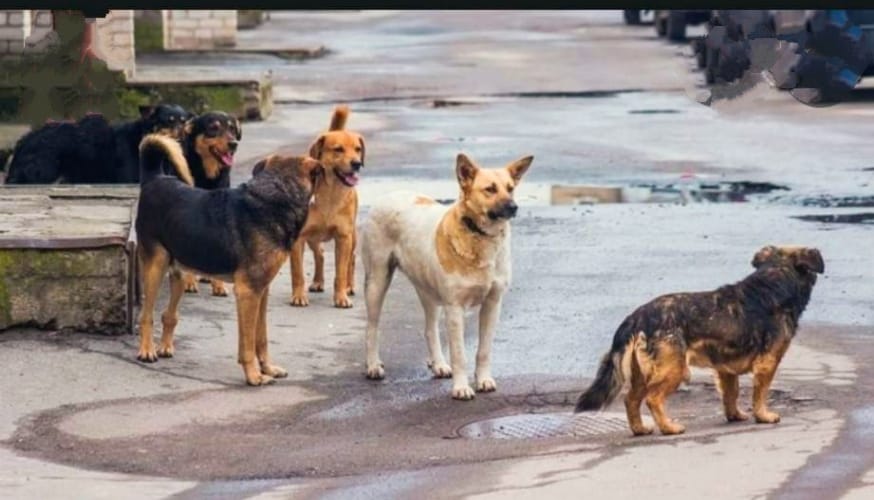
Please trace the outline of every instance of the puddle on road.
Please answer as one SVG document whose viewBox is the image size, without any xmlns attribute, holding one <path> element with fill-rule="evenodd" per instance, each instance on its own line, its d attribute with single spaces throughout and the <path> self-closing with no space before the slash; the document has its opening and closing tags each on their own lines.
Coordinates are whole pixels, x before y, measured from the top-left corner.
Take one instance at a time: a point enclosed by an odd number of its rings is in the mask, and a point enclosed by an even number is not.
<svg viewBox="0 0 874 500">
<path fill-rule="evenodd" d="M 622 186 L 564 185 L 553 185 L 551 192 L 551 205 L 602 203 L 698 203 L 704 202 L 721 203 L 744 202 L 751 201 L 756 197 L 780 190 L 789 190 L 788 187 L 767 182 L 731 181 L 717 183 L 685 182 L 660 184 L 654 183 L 639 183 Z"/>
<path fill-rule="evenodd" d="M 855 213 L 853 214 L 821 214 L 794 216 L 794 218 L 805 221 L 812 222 L 846 224 L 874 224 L 874 213 Z"/>
<path fill-rule="evenodd" d="M 874 196 L 842 196 L 821 195 L 817 196 L 781 196 L 773 199 L 774 202 L 811 207 L 838 208 L 865 208 L 874 207 Z"/>
</svg>

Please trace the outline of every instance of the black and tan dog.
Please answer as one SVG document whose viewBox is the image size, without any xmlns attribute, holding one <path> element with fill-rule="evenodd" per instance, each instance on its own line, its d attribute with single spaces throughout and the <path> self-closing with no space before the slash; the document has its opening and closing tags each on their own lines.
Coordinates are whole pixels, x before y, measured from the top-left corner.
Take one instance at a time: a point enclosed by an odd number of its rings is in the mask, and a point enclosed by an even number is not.
<svg viewBox="0 0 874 500">
<path fill-rule="evenodd" d="M 799 320 L 808 303 L 818 273 L 824 273 L 824 262 L 819 251 L 812 248 L 766 246 L 757 252 L 752 261 L 755 271 L 740 282 L 708 292 L 670 294 L 659 297 L 639 308 L 626 318 L 616 331 L 611 350 L 604 356 L 593 384 L 579 397 L 575 412 L 594 410 L 607 406 L 619 393 L 627 379 L 631 382 L 625 403 L 630 428 L 635 435 L 650 434 L 654 430 L 641 422 L 640 404 L 645 400 L 662 434 L 684 433 L 685 428 L 669 419 L 665 411 L 665 400 L 684 380 L 689 381 L 689 365 L 712 368 L 716 373 L 717 386 L 722 396 L 725 415 L 728 421 L 742 421 L 750 418 L 737 407 L 738 375 L 753 372 L 753 414 L 758 423 L 777 423 L 781 417 L 767 408 L 768 391 L 779 364 L 795 335 Z"/>
<path fill-rule="evenodd" d="M 186 123 L 182 140 L 184 154 L 196 187 L 208 189 L 230 188 L 230 174 L 238 144 L 242 137 L 242 128 L 240 122 L 234 117 L 219 110 L 202 114 Z M 192 274 L 186 273 L 184 277 L 185 291 L 189 293 L 198 293 L 197 278 Z M 210 279 L 211 286 L 213 296 L 226 296 L 227 292 L 223 282 L 217 279 Z"/>
<path fill-rule="evenodd" d="M 238 359 L 249 385 L 263 385 L 288 373 L 271 362 L 268 353 L 266 313 L 269 285 L 287 258 L 292 245 L 305 222 L 313 186 L 324 170 L 316 160 L 306 157 L 270 157 L 251 180 L 235 188 L 208 190 L 195 187 L 181 148 L 176 141 L 157 135 L 146 136 L 141 146 L 142 177 L 136 228 L 144 297 L 140 320 L 140 345 L 137 359 L 152 363 L 160 357 L 172 357 L 174 353 L 173 335 L 178 319 L 178 308 L 184 288 L 183 270 L 232 281 L 237 304 L 239 339 Z M 168 306 L 162 315 L 163 331 L 160 344 L 156 350 L 152 339 L 153 315 L 159 286 L 168 268 L 171 292 Z M 168 169 L 176 171 L 178 176 L 161 174 Z"/>
<path fill-rule="evenodd" d="M 102 114 L 89 114 L 77 121 L 51 121 L 25 135 L 17 142 L 7 174 L 6 184 L 95 183 L 139 183 L 138 146 L 146 134 L 158 132 L 181 140 L 183 126 L 193 115 L 176 104 L 160 104 L 156 106 L 141 106 L 139 120 L 112 125 Z"/>
</svg>

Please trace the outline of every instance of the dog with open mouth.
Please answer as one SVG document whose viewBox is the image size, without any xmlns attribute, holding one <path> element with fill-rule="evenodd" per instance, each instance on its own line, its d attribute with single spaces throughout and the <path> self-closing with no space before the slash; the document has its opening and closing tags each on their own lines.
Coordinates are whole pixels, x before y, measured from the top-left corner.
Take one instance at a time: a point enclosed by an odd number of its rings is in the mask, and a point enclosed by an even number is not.
<svg viewBox="0 0 874 500">
<path fill-rule="evenodd" d="M 428 365 L 436 378 L 453 378 L 451 397 L 461 400 L 474 399 L 474 389 L 470 386 L 466 370 L 464 336 L 465 310 L 479 306 L 479 340 L 476 357 L 475 388 L 481 392 L 495 391 L 497 386 L 490 369 L 491 345 L 501 308 L 503 294 L 509 287 L 511 276 L 510 241 L 510 221 L 519 210 L 512 194 L 533 161 L 533 156 L 522 157 L 503 168 L 491 169 L 480 168 L 464 154 L 459 154 L 456 161 L 456 174 L 461 193 L 452 207 L 447 207 L 426 196 L 403 192 L 382 197 L 372 208 L 361 230 L 362 256 L 365 273 L 365 300 L 367 312 L 366 341 L 366 376 L 371 379 L 383 379 L 384 367 L 379 355 L 379 321 L 385 297 L 395 270 L 400 269 L 414 286 L 424 310 L 425 323 L 424 332 L 429 352 Z M 438 325 L 441 308 L 445 316 L 449 340 L 451 365 L 446 363 L 438 334 Z"/>
<path fill-rule="evenodd" d="M 335 108 L 328 131 L 320 134 L 310 147 L 309 155 L 319 160 L 326 170 L 325 176 L 316 184 L 313 201 L 305 226 L 291 251 L 292 289 L 291 305 L 301 307 L 309 305 L 303 270 L 304 244 L 308 245 L 314 253 L 315 269 L 313 280 L 309 288 L 310 292 L 324 292 L 324 259 L 322 242 L 334 239 L 335 257 L 334 306 L 340 308 L 353 307 L 349 297 L 354 294 L 355 251 L 357 235 L 356 223 L 358 208 L 358 197 L 355 187 L 358 183 L 360 170 L 364 167 L 365 153 L 365 141 L 361 135 L 345 129 L 350 109 L 342 105 Z"/>
<path fill-rule="evenodd" d="M 239 142 L 242 138 L 242 129 L 238 118 L 221 111 L 210 111 L 198 116 L 187 123 L 184 130 L 183 147 L 185 158 L 189 166 L 196 187 L 206 189 L 230 188 L 230 175 Z M 228 296 L 224 282 L 217 279 L 202 279 L 201 281 L 210 282 L 213 296 Z M 184 277 L 185 293 L 198 293 L 198 279 L 192 274 L 186 273 Z"/>
</svg>

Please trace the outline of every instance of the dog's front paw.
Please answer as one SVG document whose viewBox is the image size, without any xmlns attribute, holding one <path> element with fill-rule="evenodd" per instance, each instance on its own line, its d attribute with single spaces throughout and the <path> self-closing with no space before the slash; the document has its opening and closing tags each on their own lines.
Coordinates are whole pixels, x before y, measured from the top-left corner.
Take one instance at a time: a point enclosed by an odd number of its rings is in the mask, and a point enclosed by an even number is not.
<svg viewBox="0 0 874 500">
<path fill-rule="evenodd" d="M 304 294 L 294 294 L 291 299 L 290 305 L 297 307 L 304 307 L 308 306 L 308 297 Z"/>
<path fill-rule="evenodd" d="M 384 364 L 381 362 L 377 362 L 372 364 L 369 363 L 366 370 L 366 378 L 373 380 L 382 380 L 385 375 Z"/>
<path fill-rule="evenodd" d="M 494 379 L 489 376 L 485 376 L 487 377 L 477 378 L 476 389 L 479 392 L 491 392 L 496 391 L 497 385 Z"/>
<path fill-rule="evenodd" d="M 451 394 L 453 399 L 460 400 L 470 400 L 474 399 L 475 395 L 474 390 L 468 385 L 464 385 L 462 386 L 456 386 L 452 388 Z"/>
<path fill-rule="evenodd" d="M 654 431 L 654 427 L 642 425 L 638 427 L 632 427 L 631 429 L 634 436 L 640 436 L 651 435 Z"/>
<path fill-rule="evenodd" d="M 253 377 L 247 377 L 246 381 L 249 386 L 262 386 L 272 384 L 275 382 L 275 379 L 271 376 L 265 374 L 261 374 Z"/>
<path fill-rule="evenodd" d="M 193 276 L 185 277 L 184 289 L 185 293 L 199 293 L 198 285 L 197 281 Z"/>
<path fill-rule="evenodd" d="M 761 411 L 755 414 L 755 419 L 757 423 L 767 423 L 772 424 L 780 422 L 780 415 L 774 412 L 768 411 Z"/>
<path fill-rule="evenodd" d="M 165 358 L 171 358 L 174 356 L 175 352 L 174 346 L 172 345 L 162 345 L 158 348 L 156 353 L 158 357 Z"/>
<path fill-rule="evenodd" d="M 428 365 L 432 372 L 435 378 L 452 378 L 452 371 L 450 366 L 444 361 L 440 362 L 429 362 Z"/>
<path fill-rule="evenodd" d="M 153 363 L 158 361 L 158 356 L 156 351 L 152 348 L 141 348 L 137 355 L 137 360 L 147 363 Z"/>
<path fill-rule="evenodd" d="M 314 282 L 308 287 L 309 292 L 318 293 L 324 292 L 324 283 L 320 282 Z"/>
<path fill-rule="evenodd" d="M 337 308 L 349 308 L 354 307 L 350 299 L 345 295 L 336 295 L 334 298 L 334 306 Z"/>
<path fill-rule="evenodd" d="M 685 432 L 685 426 L 677 423 L 671 422 L 664 425 L 660 427 L 660 430 L 663 435 L 674 435 L 681 434 Z"/>
<path fill-rule="evenodd" d="M 219 281 L 211 281 L 212 289 L 212 296 L 219 296 L 223 297 L 228 295 L 227 290 L 223 282 Z"/>
<path fill-rule="evenodd" d="M 288 374 L 287 370 L 277 365 L 266 363 L 261 365 L 262 374 L 270 376 L 274 378 L 287 378 Z"/>
<path fill-rule="evenodd" d="M 741 422 L 746 421 L 750 418 L 749 414 L 739 410 L 737 410 L 734 412 L 726 415 L 727 422 Z"/>
</svg>

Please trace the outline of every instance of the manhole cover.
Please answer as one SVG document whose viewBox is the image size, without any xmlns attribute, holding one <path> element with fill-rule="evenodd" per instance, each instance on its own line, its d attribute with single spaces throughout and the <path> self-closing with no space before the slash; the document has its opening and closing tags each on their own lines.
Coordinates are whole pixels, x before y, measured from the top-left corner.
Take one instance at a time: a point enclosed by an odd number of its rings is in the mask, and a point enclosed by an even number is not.
<svg viewBox="0 0 874 500">
<path fill-rule="evenodd" d="M 522 439 L 556 437 L 574 437 L 602 435 L 617 432 L 628 432 L 628 426 L 625 414 L 615 413 L 584 413 L 580 414 L 562 413 L 553 413 L 549 414 L 525 414 L 496 418 L 472 423 L 464 426 L 457 431 L 461 437 L 473 439 L 491 438 L 496 439 Z"/>
</svg>

